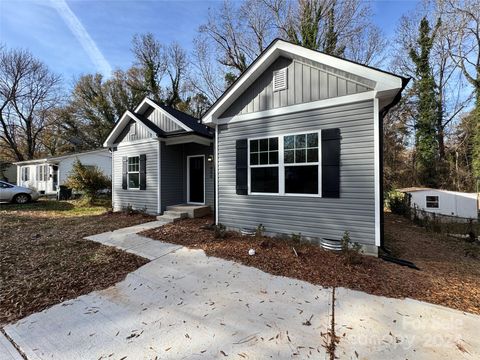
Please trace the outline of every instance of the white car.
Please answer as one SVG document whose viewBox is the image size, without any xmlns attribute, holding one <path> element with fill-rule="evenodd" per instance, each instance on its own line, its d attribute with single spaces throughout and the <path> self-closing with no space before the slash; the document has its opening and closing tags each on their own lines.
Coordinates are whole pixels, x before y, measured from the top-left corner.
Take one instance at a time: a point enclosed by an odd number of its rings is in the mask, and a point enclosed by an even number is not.
<svg viewBox="0 0 480 360">
<path fill-rule="evenodd" d="M 0 202 L 13 202 L 19 204 L 24 204 L 29 202 L 38 200 L 40 194 L 35 190 L 24 187 L 18 186 L 2 181 L 0 181 Z"/>
</svg>

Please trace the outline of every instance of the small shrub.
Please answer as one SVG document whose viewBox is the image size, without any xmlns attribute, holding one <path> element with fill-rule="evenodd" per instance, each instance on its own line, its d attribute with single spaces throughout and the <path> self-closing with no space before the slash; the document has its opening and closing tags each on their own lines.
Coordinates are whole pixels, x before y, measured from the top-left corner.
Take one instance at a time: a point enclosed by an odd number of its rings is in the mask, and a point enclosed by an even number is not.
<svg viewBox="0 0 480 360">
<path fill-rule="evenodd" d="M 301 240 L 301 233 L 295 234 L 297 233 L 292 233 L 291 235 L 291 239 L 295 242 L 300 242 Z"/>
<path fill-rule="evenodd" d="M 221 239 L 225 238 L 226 234 L 226 226 L 220 223 L 219 224 L 214 226 L 214 237 L 217 239 Z"/>
<path fill-rule="evenodd" d="M 111 180 L 96 166 L 85 166 L 78 160 L 76 160 L 73 165 L 72 169 L 65 183 L 66 186 L 72 189 L 82 193 L 85 200 L 89 205 L 93 204 L 100 190 L 111 188 Z"/>
<path fill-rule="evenodd" d="M 256 229 L 255 232 L 255 237 L 262 237 L 264 236 L 265 228 L 262 224 L 259 224 Z"/>
<path fill-rule="evenodd" d="M 357 242 L 351 243 L 349 232 L 345 231 L 341 241 L 342 252 L 344 256 L 346 263 L 354 265 L 362 263 L 361 250 L 361 245 Z"/>
<path fill-rule="evenodd" d="M 410 208 L 408 202 L 408 196 L 405 194 L 401 192 L 396 191 L 392 191 L 387 194 L 387 198 L 386 200 L 388 207 L 391 211 L 392 213 L 400 215 L 407 215 L 409 212 Z"/>
</svg>

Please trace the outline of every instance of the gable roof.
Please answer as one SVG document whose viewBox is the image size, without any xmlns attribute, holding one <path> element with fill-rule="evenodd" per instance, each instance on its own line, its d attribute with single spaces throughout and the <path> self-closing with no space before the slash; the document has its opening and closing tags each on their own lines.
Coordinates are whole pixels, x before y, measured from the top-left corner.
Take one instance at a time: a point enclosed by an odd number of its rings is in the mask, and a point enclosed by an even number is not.
<svg viewBox="0 0 480 360">
<path fill-rule="evenodd" d="M 377 98 L 384 98 L 389 100 L 383 104 L 385 108 L 404 87 L 408 83 L 409 78 L 402 77 L 392 73 L 369 66 L 364 65 L 338 57 L 326 54 L 319 51 L 306 48 L 281 39 L 275 39 L 227 89 L 211 106 L 202 118 L 203 123 L 208 124 L 212 123 L 267 69 L 278 57 L 282 56 L 288 58 L 301 57 L 315 61 L 344 71 L 362 77 L 375 83 L 375 90 Z"/>
<path fill-rule="evenodd" d="M 201 120 L 188 114 L 181 111 L 168 106 L 163 105 L 151 99 L 149 99 L 159 107 L 181 122 L 190 129 L 198 133 L 208 136 L 212 135 L 210 128 L 202 123 Z"/>
<path fill-rule="evenodd" d="M 187 134 L 194 134 L 210 138 L 213 138 L 212 130 L 205 125 L 201 124 L 201 120 L 173 108 L 160 104 L 149 98 L 145 97 L 139 105 L 133 110 L 127 110 L 125 112 L 109 134 L 103 145 L 105 147 L 111 146 L 131 120 L 138 122 L 145 126 L 152 135 L 157 138 L 165 138 L 171 135 L 178 135 L 179 131 L 171 132 L 166 132 L 144 115 L 145 111 L 149 108 L 152 108 L 158 110 L 167 116 L 169 120 L 174 121 L 181 129 L 182 133 Z"/>
</svg>

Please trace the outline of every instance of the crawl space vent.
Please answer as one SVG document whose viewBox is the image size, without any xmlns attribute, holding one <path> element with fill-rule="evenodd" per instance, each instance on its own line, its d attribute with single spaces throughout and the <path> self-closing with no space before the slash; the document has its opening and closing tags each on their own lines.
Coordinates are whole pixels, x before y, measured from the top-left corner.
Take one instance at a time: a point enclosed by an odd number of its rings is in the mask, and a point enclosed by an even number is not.
<svg viewBox="0 0 480 360">
<path fill-rule="evenodd" d="M 285 68 L 278 70 L 274 71 L 273 76 L 273 91 L 278 91 L 283 90 L 287 88 L 287 68 Z"/>
</svg>

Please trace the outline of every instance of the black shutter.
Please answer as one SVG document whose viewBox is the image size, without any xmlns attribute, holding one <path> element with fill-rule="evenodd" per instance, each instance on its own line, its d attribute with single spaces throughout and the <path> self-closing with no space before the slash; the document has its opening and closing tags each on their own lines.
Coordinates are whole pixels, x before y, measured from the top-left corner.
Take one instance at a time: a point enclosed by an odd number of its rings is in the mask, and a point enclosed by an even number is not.
<svg viewBox="0 0 480 360">
<path fill-rule="evenodd" d="M 340 198 L 340 129 L 335 128 L 333 129 L 326 129 L 321 131 L 322 161 L 322 197 L 329 198 Z"/>
<path fill-rule="evenodd" d="M 248 179 L 248 150 L 247 139 L 241 139 L 236 141 L 236 195 L 248 195 L 248 183 L 247 185 Z"/>
<path fill-rule="evenodd" d="M 127 174 L 128 174 L 127 170 L 128 162 L 128 158 L 126 157 L 122 157 L 122 189 L 126 190 L 128 186 L 127 185 Z"/>
<path fill-rule="evenodd" d="M 143 154 L 139 156 L 140 164 L 140 190 L 146 190 L 146 156 L 147 155 Z"/>
</svg>

